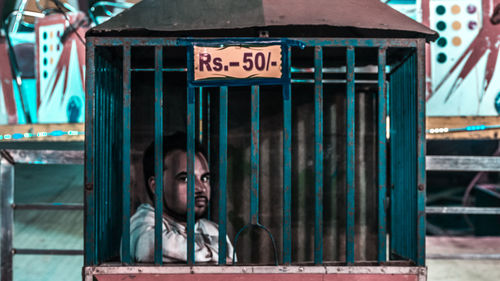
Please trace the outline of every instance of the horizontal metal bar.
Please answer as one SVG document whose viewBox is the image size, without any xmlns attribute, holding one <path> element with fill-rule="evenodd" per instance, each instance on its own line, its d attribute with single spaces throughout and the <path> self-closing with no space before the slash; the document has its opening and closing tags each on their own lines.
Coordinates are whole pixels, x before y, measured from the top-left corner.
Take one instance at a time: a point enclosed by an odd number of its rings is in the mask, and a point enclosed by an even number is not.
<svg viewBox="0 0 500 281">
<path fill-rule="evenodd" d="M 413 48 L 417 47 L 418 39 L 412 38 L 380 39 L 382 38 L 362 38 L 357 39 L 349 38 L 323 38 L 319 39 L 303 38 L 289 38 L 289 42 L 295 42 L 304 47 L 311 46 L 336 47 L 344 47 L 348 46 L 361 47 L 392 47 Z M 88 40 L 93 41 L 95 46 L 120 46 L 126 44 L 133 46 L 155 46 L 159 45 L 166 46 L 186 46 L 193 43 L 181 37 L 165 37 L 161 38 L 145 37 L 130 37 L 126 38 L 114 37 L 99 37 L 89 36 Z M 244 40 L 255 41 L 255 38 L 238 38 Z M 217 40 L 224 41 L 219 38 L 204 38 L 206 39 Z"/>
<path fill-rule="evenodd" d="M 13 249 L 11 254 L 30 255 L 81 255 L 85 254 L 83 250 L 76 250 L 50 249 Z"/>
<path fill-rule="evenodd" d="M 355 67 L 355 73 L 370 74 L 377 74 L 377 69 L 371 66 L 367 66 L 363 67 Z M 323 68 L 322 71 L 324 73 L 346 73 L 346 67 L 331 67 L 327 68 Z M 315 67 L 305 68 L 291 67 L 291 73 L 314 73 Z M 188 68 L 163 68 L 162 71 L 165 72 L 186 72 Z M 154 72 L 156 68 L 132 68 L 129 70 L 134 71 Z M 389 73 L 391 69 L 386 69 L 386 72 Z"/>
<path fill-rule="evenodd" d="M 34 203 L 32 204 L 13 204 L 11 205 L 13 209 L 20 210 L 82 210 L 84 209 L 84 205 L 79 203 Z"/>
<path fill-rule="evenodd" d="M 426 156 L 426 170 L 429 171 L 496 171 L 500 171 L 500 157 L 492 156 Z"/>
<path fill-rule="evenodd" d="M 324 79 L 322 80 L 321 80 L 323 84 L 345 84 L 347 80 L 343 79 Z M 312 84 L 316 82 L 315 81 L 314 79 L 291 79 L 291 83 L 308 83 Z M 377 84 L 378 82 L 378 80 L 363 80 L 359 79 L 355 81 L 355 84 Z"/>
<path fill-rule="evenodd" d="M 426 207 L 426 213 L 429 214 L 467 214 L 488 215 L 500 215 L 500 208 L 490 207 L 462 207 L 459 206 L 455 207 Z"/>
<path fill-rule="evenodd" d="M 162 68 L 161 72 L 187 72 L 187 68 Z M 155 70 L 155 68 L 132 68 L 129 70 L 133 71 L 142 72 L 140 71 L 149 72 L 154 72 Z"/>
<path fill-rule="evenodd" d="M 428 259 L 446 259 L 465 260 L 500 260 L 500 253 L 498 254 L 490 254 L 468 253 L 463 253 L 461 254 L 432 254 L 426 255 L 427 260 Z"/>
<path fill-rule="evenodd" d="M 355 67 L 355 73 L 374 74 L 378 74 L 378 67 L 376 66 L 357 66 L 359 67 Z M 347 69 L 345 65 L 340 67 L 323 67 L 322 69 L 322 73 L 338 73 L 343 74 L 347 73 Z M 315 69 L 314 67 L 303 68 L 299 67 L 291 67 L 291 72 L 294 73 L 314 73 Z M 390 70 L 389 66 L 385 67 L 384 68 L 385 72 L 389 74 Z"/>
<path fill-rule="evenodd" d="M 403 266 L 389 261 L 387 266 L 363 266 L 359 265 L 353 266 L 236 266 L 232 265 L 228 266 L 194 266 L 190 267 L 184 266 L 170 266 L 166 267 L 150 266 L 109 266 L 87 267 L 84 268 L 85 275 L 102 274 L 196 274 L 208 274 L 212 273 L 219 274 L 239 274 L 237 273 L 247 274 L 252 273 L 257 274 L 261 273 L 272 274 L 379 274 L 383 275 L 392 274 L 417 274 L 426 275 L 426 267 L 408 266 Z"/>
<path fill-rule="evenodd" d="M 62 151 L 58 150 L 34 150 L 12 149 L 5 150 L 12 158 L 16 164 L 79 164 L 84 165 L 84 151 L 76 150 L 66 150 Z"/>
</svg>

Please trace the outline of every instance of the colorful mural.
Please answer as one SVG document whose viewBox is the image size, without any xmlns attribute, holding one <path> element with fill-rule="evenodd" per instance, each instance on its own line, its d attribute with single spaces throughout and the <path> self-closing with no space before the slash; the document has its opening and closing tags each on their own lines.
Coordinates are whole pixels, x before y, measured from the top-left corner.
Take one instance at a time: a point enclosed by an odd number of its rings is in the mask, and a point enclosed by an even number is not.
<svg viewBox="0 0 500 281">
<path fill-rule="evenodd" d="M 500 74 L 496 70 L 500 40 L 500 15 L 500 0 L 422 0 L 422 22 L 440 33 L 440 38 L 428 47 L 427 62 L 427 116 L 487 116 L 498 115 L 500 111 Z"/>
</svg>

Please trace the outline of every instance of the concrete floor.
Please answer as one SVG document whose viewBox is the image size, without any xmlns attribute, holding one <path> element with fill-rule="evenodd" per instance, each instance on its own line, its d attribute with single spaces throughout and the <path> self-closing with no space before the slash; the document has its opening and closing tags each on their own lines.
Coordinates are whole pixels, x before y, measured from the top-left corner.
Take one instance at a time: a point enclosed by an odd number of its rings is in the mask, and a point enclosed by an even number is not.
<svg viewBox="0 0 500 281">
<path fill-rule="evenodd" d="M 428 273 L 428 281 L 441 281 L 450 280 L 464 281 L 468 280 L 479 281 L 496 281 L 500 280 L 500 260 L 447 260 L 427 259 Z M 489 254 L 500 254 L 500 237 L 427 237 L 426 242 L 426 249 L 427 255 L 440 254 L 472 254 L 476 253 Z"/>
<path fill-rule="evenodd" d="M 14 237 L 14 248 L 34 248 L 83 249 L 83 214 L 79 211 L 16 211 Z M 16 186 L 15 199 L 16 203 L 41 202 L 58 202 L 81 203 L 83 199 L 83 166 L 31 166 L 17 165 L 16 170 Z M 30 281 L 34 280 L 43 281 L 62 281 L 81 280 L 81 269 L 83 262 L 83 256 L 52 256 L 30 255 L 15 255 L 14 260 L 14 281 Z M 496 281 L 500 280 L 500 261 L 440 260 L 428 259 L 428 281 Z M 427 254 L 458 253 L 500 253 L 500 238 L 484 238 L 474 239 L 470 238 L 427 237 Z"/>
</svg>

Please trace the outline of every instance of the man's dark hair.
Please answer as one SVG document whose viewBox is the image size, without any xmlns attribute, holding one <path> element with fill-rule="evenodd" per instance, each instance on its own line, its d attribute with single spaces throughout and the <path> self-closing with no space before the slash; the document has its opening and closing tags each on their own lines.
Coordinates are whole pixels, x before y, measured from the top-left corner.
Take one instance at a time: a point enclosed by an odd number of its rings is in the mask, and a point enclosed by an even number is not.
<svg viewBox="0 0 500 281">
<path fill-rule="evenodd" d="M 145 182 L 145 186 L 148 193 L 150 199 L 154 202 L 154 195 L 150 188 L 148 182 L 149 178 L 155 175 L 154 157 L 155 143 L 154 141 L 148 145 L 148 146 L 145 150 L 143 156 L 143 173 Z M 163 137 L 163 162 L 168 153 L 176 150 L 187 151 L 187 134 L 183 132 L 177 132 L 173 134 Z M 206 153 L 201 144 L 197 141 L 195 141 L 195 153 L 201 153 L 207 159 Z"/>
</svg>

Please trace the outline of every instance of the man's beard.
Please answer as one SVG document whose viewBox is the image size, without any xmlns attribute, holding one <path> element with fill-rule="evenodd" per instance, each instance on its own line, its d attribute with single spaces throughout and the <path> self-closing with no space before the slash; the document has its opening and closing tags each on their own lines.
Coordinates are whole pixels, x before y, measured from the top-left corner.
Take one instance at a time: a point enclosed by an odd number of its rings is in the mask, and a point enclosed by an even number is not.
<svg viewBox="0 0 500 281">
<path fill-rule="evenodd" d="M 183 222 L 187 222 L 187 212 L 183 214 L 177 212 L 169 208 L 165 201 L 164 203 L 164 213 L 165 213 L 173 218 L 178 221 Z M 196 205 L 195 208 L 195 220 L 205 217 L 206 214 L 208 209 L 208 197 L 204 196 L 198 196 L 196 197 L 195 198 L 195 206 L 196 204 L 196 199 L 200 197 L 201 197 L 205 198 L 206 202 L 205 207 L 202 213 L 198 214 L 196 211 Z"/>
</svg>

